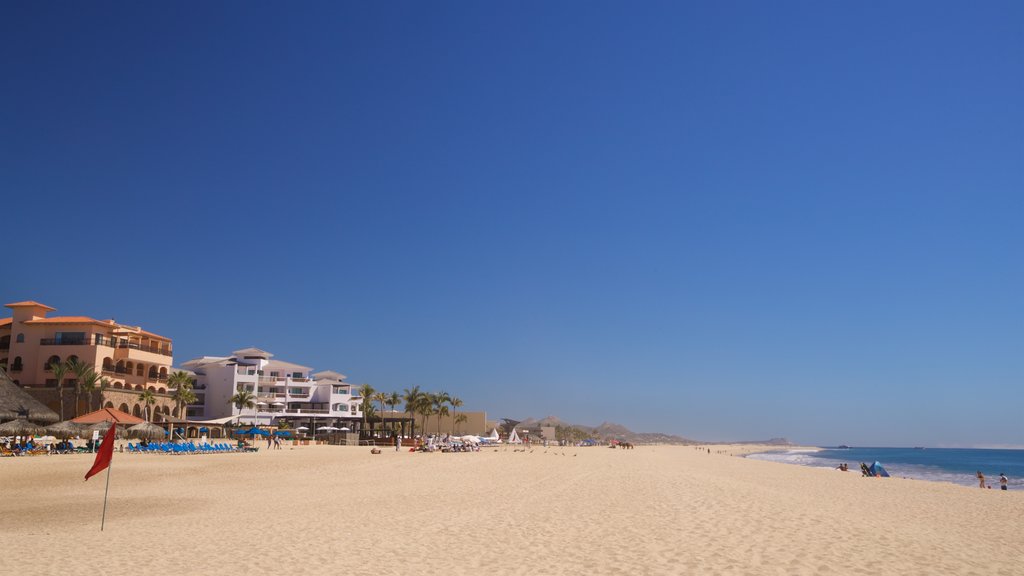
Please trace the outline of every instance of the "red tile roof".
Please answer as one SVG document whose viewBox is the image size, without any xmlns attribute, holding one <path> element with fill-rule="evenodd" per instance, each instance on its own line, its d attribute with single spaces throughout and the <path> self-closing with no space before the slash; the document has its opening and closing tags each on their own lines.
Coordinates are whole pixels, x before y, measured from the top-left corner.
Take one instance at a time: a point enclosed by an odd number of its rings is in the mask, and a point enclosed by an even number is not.
<svg viewBox="0 0 1024 576">
<path fill-rule="evenodd" d="M 7 326 L 11 324 L 13 319 L 11 318 L 7 318 L 3 319 L 0 319 L 0 327 L 5 326 Z"/>
<path fill-rule="evenodd" d="M 73 422 L 79 423 L 90 424 L 107 421 L 108 422 L 116 422 L 120 424 L 137 424 L 143 422 L 143 419 L 113 408 L 104 408 L 72 419 Z"/>
<path fill-rule="evenodd" d="M 9 303 L 4 306 L 10 308 L 21 307 L 41 307 L 51 311 L 57 310 L 56 309 L 34 301 L 20 301 L 22 302 Z"/>
<path fill-rule="evenodd" d="M 80 316 L 54 316 L 56 317 L 39 318 L 25 321 L 24 323 L 32 325 L 39 324 L 94 324 L 108 326 L 110 325 L 90 317 Z"/>
</svg>

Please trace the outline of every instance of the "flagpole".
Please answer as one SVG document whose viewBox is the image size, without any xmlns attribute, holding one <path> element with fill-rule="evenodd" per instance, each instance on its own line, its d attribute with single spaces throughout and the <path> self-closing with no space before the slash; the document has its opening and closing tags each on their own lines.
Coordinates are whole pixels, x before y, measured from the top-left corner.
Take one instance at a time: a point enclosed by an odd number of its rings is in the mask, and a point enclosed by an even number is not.
<svg viewBox="0 0 1024 576">
<path fill-rule="evenodd" d="M 105 515 L 107 507 L 107 495 L 109 490 L 109 486 L 110 470 L 112 466 L 112 459 L 111 462 L 107 467 L 106 484 L 104 497 L 103 510 L 101 520 L 101 531 L 103 531 L 105 524 Z"/>
</svg>

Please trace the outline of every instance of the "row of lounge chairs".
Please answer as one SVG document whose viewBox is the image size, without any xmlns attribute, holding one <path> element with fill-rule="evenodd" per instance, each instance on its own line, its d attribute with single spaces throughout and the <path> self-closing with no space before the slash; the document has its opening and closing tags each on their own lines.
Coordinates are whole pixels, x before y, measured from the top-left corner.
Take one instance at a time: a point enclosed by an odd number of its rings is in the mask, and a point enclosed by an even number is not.
<svg viewBox="0 0 1024 576">
<path fill-rule="evenodd" d="M 243 451 L 228 443 L 219 443 L 213 444 L 205 443 L 197 444 L 193 442 L 182 443 L 160 442 L 152 442 L 147 445 L 128 443 L 126 447 L 127 452 L 132 453 L 155 453 L 178 454 L 217 453 L 236 452 Z"/>
<path fill-rule="evenodd" d="M 32 448 L 23 450 L 19 448 L 14 449 L 10 449 L 3 445 L 0 445 L 0 457 L 26 456 L 35 455 L 45 455 L 49 453 L 46 447 L 42 446 L 36 446 Z"/>
</svg>

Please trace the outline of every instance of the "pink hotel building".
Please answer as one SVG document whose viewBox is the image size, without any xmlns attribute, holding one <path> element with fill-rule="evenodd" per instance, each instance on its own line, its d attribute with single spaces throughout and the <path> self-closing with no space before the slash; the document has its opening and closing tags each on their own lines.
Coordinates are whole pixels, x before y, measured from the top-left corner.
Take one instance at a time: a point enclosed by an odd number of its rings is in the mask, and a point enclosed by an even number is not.
<svg viewBox="0 0 1024 576">
<path fill-rule="evenodd" d="M 93 408 L 106 407 L 116 408 L 141 417 L 145 417 L 145 407 L 139 397 L 140 393 L 148 388 L 157 399 L 153 409 L 155 422 L 161 420 L 160 416 L 178 416 L 167 386 L 167 380 L 172 364 L 172 343 L 170 339 L 134 326 L 82 316 L 47 316 L 56 309 L 33 301 L 5 304 L 12 312 L 12 317 L 0 319 L 0 363 L 13 381 L 55 411 L 59 409 L 57 383 L 50 367 L 51 363 L 75 360 L 91 365 L 95 372 L 108 380 L 108 387 L 94 391 L 91 404 Z M 75 406 L 74 389 L 75 375 L 69 371 L 64 381 L 65 419 L 85 413 L 90 403 L 83 396 L 79 406 Z"/>
</svg>

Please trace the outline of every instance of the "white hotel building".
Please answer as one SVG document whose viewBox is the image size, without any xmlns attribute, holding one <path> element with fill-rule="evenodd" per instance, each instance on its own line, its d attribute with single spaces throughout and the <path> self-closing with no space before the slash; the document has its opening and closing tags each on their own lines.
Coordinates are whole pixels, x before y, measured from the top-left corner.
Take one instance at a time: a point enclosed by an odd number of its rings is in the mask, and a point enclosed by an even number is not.
<svg viewBox="0 0 1024 576">
<path fill-rule="evenodd" d="M 183 363 L 182 367 L 194 373 L 197 402 L 187 408 L 188 419 L 211 420 L 235 416 L 239 422 L 266 425 L 287 421 L 295 425 L 315 423 L 319 425 L 333 424 L 348 425 L 354 430 L 362 417 L 361 400 L 354 386 L 345 382 L 345 375 L 327 370 L 313 375 L 309 367 L 273 359 L 273 354 L 253 347 L 235 351 L 228 357 L 202 357 Z M 238 390 L 248 390 L 254 394 L 255 408 L 238 408 L 229 400 Z"/>
</svg>

